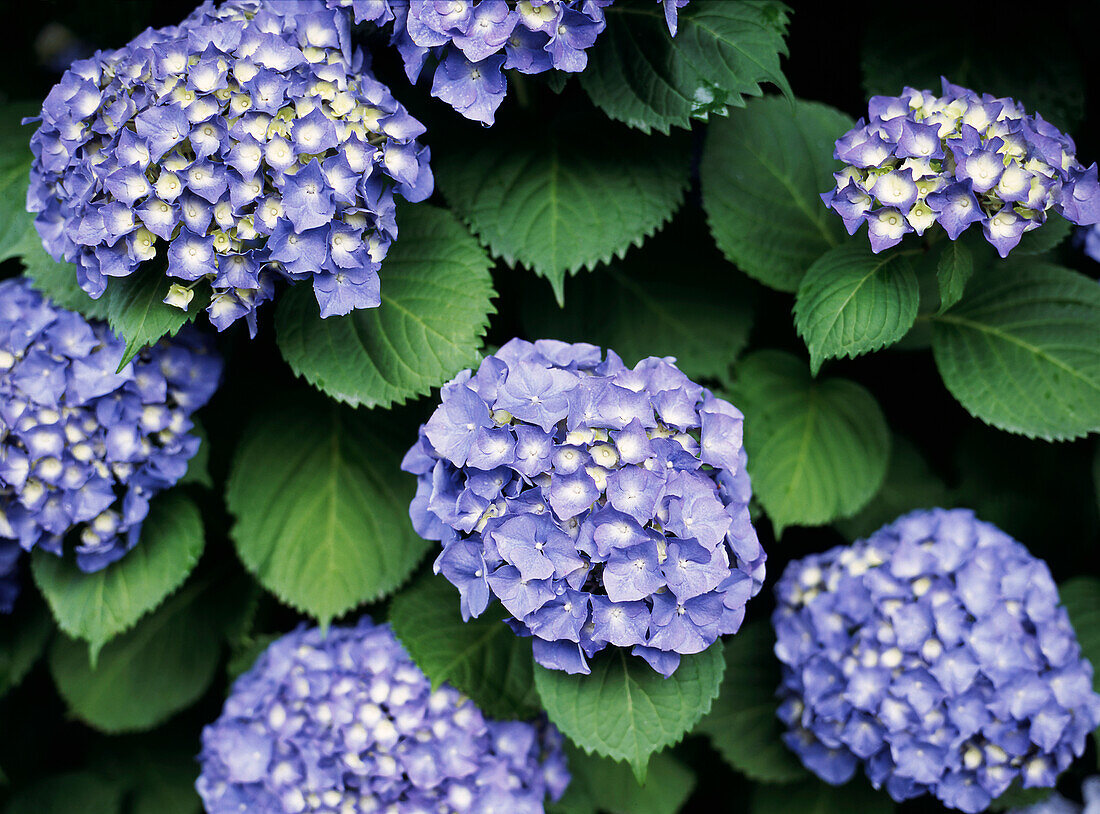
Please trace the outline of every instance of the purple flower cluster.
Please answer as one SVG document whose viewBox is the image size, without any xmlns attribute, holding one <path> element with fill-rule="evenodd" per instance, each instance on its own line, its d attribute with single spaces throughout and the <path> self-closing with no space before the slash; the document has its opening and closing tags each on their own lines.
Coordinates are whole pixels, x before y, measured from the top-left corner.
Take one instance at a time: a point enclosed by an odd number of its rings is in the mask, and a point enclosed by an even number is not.
<svg viewBox="0 0 1100 814">
<path fill-rule="evenodd" d="M 1100 190 L 1095 163 L 1087 169 L 1076 160 L 1074 141 L 1037 114 L 1030 115 L 1012 99 L 982 95 L 944 81 L 942 96 L 907 87 L 899 97 L 872 96 L 868 116 L 836 142 L 834 157 L 848 165 L 835 176 L 836 189 L 821 195 L 824 202 L 841 216 L 851 235 L 866 221 L 872 250 L 877 253 L 900 242 L 906 233 L 922 234 L 938 222 L 953 241 L 974 222 L 981 225 L 986 238 L 1004 258 L 1018 243 L 1024 233 L 1043 225 L 1050 209 L 1081 226 L 1100 222 Z"/>
<path fill-rule="evenodd" d="M 388 628 L 363 617 L 355 628 L 300 629 L 273 642 L 250 670 L 236 681 L 220 718 L 203 732 L 202 773 L 196 784 L 208 814 L 298 814 L 305 812 L 413 814 L 423 812 L 542 814 L 546 794 L 557 800 L 570 782 L 559 731 L 547 723 L 487 720 L 472 702 L 446 683 L 434 691 L 428 679 L 415 665 Z"/>
<path fill-rule="evenodd" d="M 683 654 L 697 653 L 741 626 L 747 601 L 761 589 L 766 558 L 749 517 L 750 486 L 742 440 L 742 413 L 689 379 L 670 360 L 650 357 L 629 370 L 615 353 L 591 345 L 514 339 L 483 361 L 475 375 L 466 370 L 441 389 L 441 402 L 401 466 L 418 477 L 418 490 L 409 512 L 418 534 L 444 544 L 434 568 L 460 589 L 463 618 L 481 615 L 494 595 L 515 618 L 509 622 L 520 635 L 533 635 L 535 660 L 551 669 L 588 674 L 587 658 L 609 646 L 629 648 L 663 675 L 671 675 Z"/>
<path fill-rule="evenodd" d="M 523 74 L 538 74 L 552 70 L 573 73 L 585 70 L 588 50 L 606 26 L 604 9 L 615 0 L 424 0 L 326 0 L 330 6 L 352 7 L 356 22 L 369 22 L 381 26 L 393 20 L 392 42 L 400 52 L 410 81 L 416 82 L 430 56 L 436 61 L 432 93 L 467 118 L 493 125 L 495 112 L 506 95 L 507 83 L 503 70 L 513 69 Z M 678 10 L 689 0 L 660 0 L 670 32 L 675 36 Z"/>
<path fill-rule="evenodd" d="M 207 338 L 189 329 L 145 351 L 116 373 L 125 345 L 103 323 L 87 321 L 78 314 L 53 306 L 20 278 L 0 282 L 0 575 L 12 565 L 19 551 L 40 547 L 60 556 L 64 535 L 77 529 L 76 561 L 84 572 L 98 571 L 124 555 L 137 543 L 151 497 L 178 482 L 201 441 L 192 433 L 191 414 L 210 399 L 218 385 L 223 365 Z M 0 587 L 0 601 L 11 593 Z"/>
<path fill-rule="evenodd" d="M 934 509 L 914 511 L 857 543 L 792 562 L 777 585 L 776 654 L 784 665 L 779 716 L 791 729 L 783 738 L 809 769 L 829 783 L 846 783 L 861 762 L 870 781 L 900 801 L 929 792 L 947 805 L 967 812 L 979 812 L 1017 780 L 1025 787 L 1053 786 L 1057 775 L 1084 751 L 1086 737 L 1100 722 L 1100 698 L 1092 690 L 1093 667 L 1085 660 L 1046 564 L 994 526 L 977 520 L 971 511 Z"/>
<path fill-rule="evenodd" d="M 31 146 L 35 155 L 27 204 L 47 250 L 55 259 L 76 262 L 79 285 L 92 297 L 100 297 L 111 277 L 126 277 L 154 259 L 176 283 L 165 301 L 186 309 L 199 282 L 208 281 L 213 294 L 206 312 L 219 331 L 243 316 L 255 334 L 257 305 L 272 298 L 275 278 L 311 281 L 323 317 L 380 305 L 378 269 L 397 233 L 395 193 L 417 202 L 433 191 L 428 149 L 415 141 L 425 130 L 366 69 L 362 52 L 350 49 L 347 13 L 326 9 L 322 0 L 231 0 L 216 9 L 209 0 L 179 26 L 145 31 L 125 47 L 75 63 L 47 96 Z"/>
</svg>

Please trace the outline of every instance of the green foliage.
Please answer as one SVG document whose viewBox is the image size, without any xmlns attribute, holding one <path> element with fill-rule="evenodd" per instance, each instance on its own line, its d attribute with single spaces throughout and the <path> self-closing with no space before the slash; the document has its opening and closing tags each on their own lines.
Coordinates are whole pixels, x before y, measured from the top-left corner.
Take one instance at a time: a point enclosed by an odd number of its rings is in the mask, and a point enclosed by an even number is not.
<svg viewBox="0 0 1100 814">
<path fill-rule="evenodd" d="M 766 783 L 788 783 L 810 779 L 810 775 L 781 739 L 783 728 L 777 716 L 777 702 L 775 694 L 780 682 L 780 665 L 774 654 L 775 634 L 768 620 L 758 620 L 745 625 L 734 636 L 726 638 L 724 645 L 726 668 L 720 693 L 708 714 L 700 722 L 696 731 L 708 735 L 715 747 L 732 767 L 754 780 Z"/>
<path fill-rule="evenodd" d="M 867 536 L 903 514 L 918 508 L 949 507 L 955 505 L 956 501 L 947 486 L 939 476 L 934 473 L 916 446 L 902 436 L 894 435 L 892 439 L 890 458 L 885 478 L 881 487 L 867 505 L 852 517 L 836 521 L 833 525 L 851 541 Z"/>
<path fill-rule="evenodd" d="M 19 255 L 21 241 L 29 233 L 38 238 L 33 226 L 33 215 L 25 211 L 25 201 L 30 169 L 30 155 L 24 161 L 12 162 L 6 156 L 0 160 L 0 261 Z M 0 150 L 7 146 L 0 141 Z"/>
<path fill-rule="evenodd" d="M 119 369 L 145 348 L 155 344 L 164 336 L 174 336 L 183 325 L 192 320 L 205 305 L 205 295 L 198 291 L 186 311 L 163 303 L 173 282 L 164 273 L 163 268 L 155 261 L 150 261 L 128 277 L 112 280 L 103 296 L 107 301 L 107 319 L 109 326 L 127 342 Z"/>
<path fill-rule="evenodd" d="M 598 654 L 590 663 L 591 675 L 570 675 L 536 665 L 534 670 L 535 684 L 549 719 L 571 740 L 586 751 L 616 760 L 629 762 L 639 783 L 645 782 L 647 764 L 652 754 L 679 741 L 709 709 L 718 692 L 724 670 L 721 643 L 716 643 L 701 653 L 683 657 L 677 670 L 668 678 L 661 676 L 640 658 L 618 648 Z"/>
<path fill-rule="evenodd" d="M 1080 575 L 1071 578 L 1058 587 L 1061 600 L 1068 613 L 1083 654 L 1094 666 L 1093 686 L 1100 693 L 1100 578 L 1089 575 Z"/>
<path fill-rule="evenodd" d="M 728 107 L 744 107 L 746 96 L 760 96 L 762 82 L 772 83 L 791 99 L 791 90 L 779 67 L 780 56 L 787 53 L 785 42 L 789 10 L 779 2 L 728 2 L 724 0 L 696 0 L 680 11 L 677 36 L 671 39 L 660 6 L 638 3 L 621 3 L 606 9 L 607 27 L 580 78 L 583 89 L 608 116 L 648 133 L 652 129 L 667 133 L 672 126 L 689 127 L 692 118 L 707 119 L 710 114 L 725 115 Z"/>
<path fill-rule="evenodd" d="M 72 814 L 75 810 L 83 814 L 119 814 L 124 792 L 122 787 L 91 772 L 82 771 L 48 776 L 14 794 L 5 810 L 5 814 Z"/>
<path fill-rule="evenodd" d="M 99 730 L 110 733 L 148 730 L 164 722 L 175 713 L 195 702 L 210 684 L 216 673 L 227 616 L 224 604 L 216 600 L 216 591 L 226 590 L 225 585 L 205 580 L 187 585 L 139 623 L 103 647 L 93 668 L 86 645 L 65 637 L 57 637 L 49 653 L 49 666 L 57 688 L 74 716 Z"/>
<path fill-rule="evenodd" d="M 643 786 L 638 783 L 627 765 L 608 759 L 584 754 L 579 748 L 567 743 L 566 751 L 572 778 L 565 794 L 559 802 L 548 806 L 549 814 L 662 814 L 675 814 L 682 809 L 696 782 L 692 771 L 666 751 L 653 755 L 650 760 L 647 779 Z"/>
<path fill-rule="evenodd" d="M 44 607 L 32 597 L 21 597 L 12 615 L 0 615 L 0 697 L 17 686 L 34 665 L 45 649 L 52 630 L 49 615 Z"/>
<path fill-rule="evenodd" d="M 444 579 L 434 575 L 419 580 L 395 597 L 390 608 L 389 620 L 395 634 L 420 668 L 431 680 L 434 687 L 446 682 L 470 697 L 486 714 L 499 719 L 528 718 L 538 714 L 538 702 L 533 685 L 533 664 L 530 639 L 518 637 L 503 621 L 508 615 L 498 601 L 494 603 L 478 618 L 464 622 L 460 613 L 458 591 Z"/>
<path fill-rule="evenodd" d="M 816 375 L 825 359 L 847 356 L 852 357 L 885 347 L 900 340 L 912 326 L 917 316 L 919 294 L 916 274 L 905 252 L 887 252 L 876 256 L 864 242 L 843 244 L 830 250 L 811 265 L 802 280 L 797 294 L 794 310 L 796 330 L 805 341 L 810 353 L 812 373 Z"/>
<path fill-rule="evenodd" d="M 841 220 L 823 205 L 819 194 L 835 186 L 832 154 L 835 140 L 854 125 L 850 117 L 831 107 L 815 102 L 768 97 L 749 102 L 745 109 L 733 112 L 728 121 L 716 122 L 709 127 L 700 172 L 704 207 L 714 239 L 724 254 L 750 276 L 779 291 L 796 292 L 805 271 L 826 251 L 847 241 Z"/>
<path fill-rule="evenodd" d="M 971 252 L 962 241 L 951 241 L 945 245 L 938 258 L 936 270 L 940 303 L 938 313 L 942 313 L 957 303 L 963 296 L 966 286 L 974 272 L 974 261 Z"/>
<path fill-rule="evenodd" d="M 691 378 L 719 378 L 727 375 L 732 364 L 746 345 L 753 324 L 756 293 L 747 280 L 731 271 L 720 258 L 701 253 L 692 257 L 690 273 L 679 275 L 670 283 L 669 272 L 682 262 L 683 241 L 695 238 L 695 231 L 688 231 L 687 236 L 664 233 L 654 239 L 643 254 L 629 256 L 623 263 L 606 266 L 568 281 L 565 308 L 560 308 L 532 286 L 525 286 L 520 310 L 527 336 L 587 342 L 615 350 L 629 366 L 648 356 L 675 356 L 679 367 Z"/>
<path fill-rule="evenodd" d="M 789 814 L 794 811 L 800 814 L 891 814 L 895 809 L 895 805 L 884 790 L 876 792 L 860 777 L 842 786 L 832 786 L 815 779 L 806 782 L 788 786 L 760 785 L 754 789 L 749 810 L 750 814 Z"/>
<path fill-rule="evenodd" d="M 292 606 L 325 624 L 364 602 L 384 597 L 405 582 L 429 545 L 414 533 L 407 512 L 413 493 L 413 478 L 398 473 L 403 450 L 399 439 L 365 411 L 344 408 L 318 398 L 284 400 L 258 408 L 242 436 L 227 481 L 226 502 L 236 521 L 231 531 L 240 559 L 264 587 Z"/>
<path fill-rule="evenodd" d="M 937 365 L 947 388 L 972 415 L 999 429 L 1047 440 L 1072 439 L 1100 429 L 1100 289 L 1095 282 L 1064 268 L 1024 258 L 975 274 L 966 296 L 947 312 L 933 317 L 933 349 Z"/>
<path fill-rule="evenodd" d="M 381 307 L 357 310 L 346 316 L 322 319 L 311 287 L 303 283 L 281 294 L 276 319 L 280 351 L 295 372 L 336 400 L 355 406 L 385 407 L 428 392 L 475 362 L 488 322 L 494 295 L 487 256 L 450 212 L 423 204 L 402 208 L 399 214 L 401 237 L 392 247 L 381 270 Z"/>
<path fill-rule="evenodd" d="M 1025 233 L 1017 247 L 1013 251 L 1013 257 L 1029 255 L 1042 254 L 1054 249 L 1062 243 L 1073 231 L 1073 226 L 1062 216 L 1052 210 L 1047 212 L 1047 222 L 1039 228 Z"/>
<path fill-rule="evenodd" d="M 560 123 L 521 141 L 492 132 L 479 134 L 477 144 L 452 151 L 433 163 L 439 187 L 453 208 L 494 255 L 514 267 L 518 262 L 549 280 L 559 304 L 563 302 L 564 276 L 622 256 L 632 244 L 637 246 L 669 220 L 682 203 L 689 180 L 690 152 L 684 137 L 648 138 L 620 127 L 593 137 L 590 132 L 598 123 L 586 118 L 578 122 Z"/>
<path fill-rule="evenodd" d="M 755 495 L 765 509 L 779 535 L 788 525 L 818 525 L 853 515 L 869 502 L 884 481 L 890 450 L 890 437 L 884 416 L 873 396 L 859 384 L 841 378 L 812 379 L 807 368 L 796 357 L 777 351 L 758 351 L 743 359 L 736 368 L 733 401 L 752 420 L 746 421 L 745 442 Z"/>
<path fill-rule="evenodd" d="M 99 652 L 107 642 L 129 629 L 141 618 L 158 606 L 185 581 L 198 561 L 204 546 L 203 526 L 197 506 L 178 490 L 160 495 L 152 502 L 149 515 L 143 524 L 140 543 L 122 559 L 101 570 L 90 574 L 82 572 L 71 557 L 63 559 L 45 551 L 35 551 L 32 560 L 34 580 L 48 603 L 60 629 L 70 636 L 86 640 L 89 645 L 91 663 L 95 665 Z"/>
<path fill-rule="evenodd" d="M 47 254 L 33 229 L 23 237 L 20 246 L 21 257 L 25 267 L 24 274 L 29 278 L 34 289 L 48 296 L 55 304 L 83 315 L 88 318 L 107 320 L 109 299 L 105 296 L 93 301 L 79 286 L 76 277 L 76 267 L 71 263 L 55 261 Z"/>
</svg>

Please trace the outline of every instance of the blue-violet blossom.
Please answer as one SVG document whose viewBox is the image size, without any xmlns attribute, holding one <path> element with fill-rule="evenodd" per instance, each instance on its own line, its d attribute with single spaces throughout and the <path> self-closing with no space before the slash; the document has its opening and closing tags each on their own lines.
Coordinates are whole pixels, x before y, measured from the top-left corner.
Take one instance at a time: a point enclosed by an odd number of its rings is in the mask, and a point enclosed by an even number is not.
<svg viewBox="0 0 1100 814">
<path fill-rule="evenodd" d="M 669 358 L 646 358 L 630 370 L 615 353 L 591 345 L 514 339 L 483 361 L 476 374 L 466 370 L 441 389 L 441 403 L 406 456 L 401 468 L 418 476 L 418 489 L 409 511 L 417 533 L 444 545 L 434 568 L 459 588 L 463 618 L 479 616 L 495 595 L 514 618 L 510 623 L 520 635 L 533 635 L 535 660 L 548 668 L 588 674 L 587 659 L 608 646 L 630 649 L 663 675 L 671 675 L 683 654 L 697 653 L 741 626 L 747 601 L 759 591 L 765 574 L 765 555 L 747 512 L 751 491 L 742 439 L 743 416 L 736 408 L 687 378 Z"/>
<path fill-rule="evenodd" d="M 387 627 L 362 618 L 356 627 L 331 627 L 327 633 L 302 627 L 272 643 L 249 671 L 237 679 L 220 718 L 202 732 L 202 773 L 196 784 L 208 814 L 299 814 L 303 812 L 418 814 L 424 812 L 542 814 L 547 794 L 556 800 L 570 782 L 560 733 L 545 722 L 497 721 L 485 718 L 473 702 L 446 683 L 434 689 Z"/>
<path fill-rule="evenodd" d="M 55 259 L 76 262 L 79 285 L 98 299 L 111 277 L 127 277 L 153 259 L 175 283 L 165 301 L 186 309 L 196 285 L 210 283 L 209 319 L 219 331 L 243 316 L 255 334 L 257 305 L 272 298 L 275 278 L 311 282 L 323 317 L 380 305 L 380 265 L 397 233 L 395 194 L 420 202 L 434 189 L 428 150 L 415 140 L 425 131 L 369 72 L 363 54 L 350 46 L 348 13 L 326 9 L 323 0 L 232 0 L 218 7 L 207 1 L 177 27 L 148 29 L 124 47 L 75 63 L 47 96 L 31 145 L 34 155 L 27 204 L 46 249 Z"/>
<path fill-rule="evenodd" d="M 208 338 L 189 328 L 138 355 L 116 373 L 126 345 L 104 325 L 53 305 L 20 278 L 0 282 L 0 574 L 12 569 L 19 551 L 38 547 L 60 556 L 65 535 L 75 530 L 77 564 L 86 572 L 97 571 L 123 556 L 137 543 L 151 498 L 181 479 L 200 444 L 190 416 L 210 399 L 218 385 L 223 365 Z M 10 604 L 13 592 L 0 587 L 0 605 Z"/>
<path fill-rule="evenodd" d="M 1095 163 L 1087 168 L 1077 162 L 1074 141 L 1037 114 L 1030 115 L 1011 98 L 997 98 L 954 85 L 943 79 L 942 95 L 906 87 L 900 97 L 874 96 L 869 101 L 869 122 L 864 119 L 836 142 L 834 157 L 847 165 L 835 174 L 836 189 L 821 195 L 823 202 L 841 216 L 850 235 L 866 222 L 871 248 L 876 253 L 895 245 L 910 231 L 920 235 L 938 222 L 952 241 L 973 224 L 980 224 L 986 238 L 1003 258 L 1018 244 L 1023 234 L 1042 225 L 1052 210 L 1075 224 L 1088 225 L 1100 222 L 1100 190 Z"/>
<path fill-rule="evenodd" d="M 789 728 L 783 739 L 811 771 L 832 784 L 845 783 L 861 764 L 870 781 L 900 801 L 929 792 L 949 807 L 978 813 L 1016 781 L 1025 788 L 1054 786 L 1057 775 L 1083 752 L 1087 735 L 1100 723 L 1100 697 L 1092 689 L 1093 668 L 1083 656 L 1047 565 L 993 525 L 977 520 L 971 511 L 932 509 L 910 512 L 861 541 L 791 562 L 776 587 L 778 606 L 772 619 L 778 637 L 775 651 L 783 666 L 779 716 Z"/>
<path fill-rule="evenodd" d="M 604 10 L 613 0 L 418 0 L 327 0 L 329 6 L 352 8 L 356 23 L 365 22 L 383 26 L 393 21 L 391 40 L 402 56 L 409 79 L 415 83 L 430 56 L 436 63 L 431 94 L 447 103 L 465 117 L 492 126 L 496 111 L 506 94 L 507 84 L 503 71 L 512 69 L 525 74 L 537 74 L 553 70 L 571 73 L 583 71 L 587 65 L 587 52 L 607 25 Z M 686 5 L 689 0 L 660 0 L 671 35 L 676 33 L 678 9 Z"/>
</svg>

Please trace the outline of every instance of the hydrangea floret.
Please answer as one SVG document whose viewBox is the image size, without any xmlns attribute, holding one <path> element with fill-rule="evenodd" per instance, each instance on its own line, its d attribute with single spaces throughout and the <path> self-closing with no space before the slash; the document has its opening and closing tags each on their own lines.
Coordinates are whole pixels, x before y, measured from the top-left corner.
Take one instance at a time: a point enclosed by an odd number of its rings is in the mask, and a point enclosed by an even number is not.
<svg viewBox="0 0 1100 814">
<path fill-rule="evenodd" d="M 75 63 L 47 96 L 31 145 L 34 155 L 27 204 L 46 249 L 55 259 L 76 262 L 79 285 L 92 297 L 102 296 L 110 277 L 130 277 L 147 263 L 176 282 L 164 302 L 186 309 L 197 288 L 218 331 L 244 316 L 254 335 L 257 306 L 273 297 L 275 279 L 311 282 L 323 317 L 380 304 L 379 268 L 397 232 L 395 194 L 419 202 L 433 191 L 429 151 L 416 140 L 425 130 L 369 72 L 362 52 L 350 48 L 348 13 L 326 9 L 323 0 L 233 0 L 218 7 L 205 2 L 179 26 L 146 31 L 124 47 Z"/>
<path fill-rule="evenodd" d="M 899 97 L 873 96 L 869 103 L 869 115 L 836 142 L 834 157 L 847 165 L 835 175 L 836 189 L 820 195 L 827 206 L 840 214 L 850 235 L 867 222 L 870 244 L 875 253 L 898 244 L 908 232 L 920 235 L 938 223 L 953 241 L 974 223 L 980 224 L 985 237 L 1003 258 L 1018 244 L 1023 234 L 1042 225 L 1051 210 L 1075 224 L 1088 225 L 1100 222 L 1100 192 L 1096 163 L 1086 168 L 1077 159 L 1074 141 L 1036 113 L 1030 114 L 1012 98 L 997 98 L 954 85 L 943 79 L 942 95 L 907 87 Z"/>
<path fill-rule="evenodd" d="M 118 371 L 126 344 L 104 325 L 53 305 L 21 278 L 0 282 L 0 574 L 14 566 L 19 551 L 41 548 L 60 556 L 65 535 L 75 531 L 77 564 L 86 572 L 96 571 L 125 555 L 137 542 L 152 497 L 181 480 L 201 441 L 193 432 L 192 414 L 210 399 L 218 385 L 223 365 L 208 338 L 189 328 L 138 355 Z M 0 600 L 12 593 L 0 588 Z"/>
<path fill-rule="evenodd" d="M 393 22 L 392 40 L 402 57 L 409 80 L 416 82 L 430 58 L 435 66 L 431 93 L 467 118 L 492 126 L 496 111 L 507 94 L 507 80 L 503 72 L 511 69 L 523 74 L 539 74 L 549 71 L 579 73 L 587 67 L 588 51 L 606 26 L 604 9 L 615 0 L 416 0 L 327 0 L 330 6 L 351 7 L 356 23 L 365 22 L 381 26 Z M 670 34 L 676 34 L 678 12 L 689 0 L 658 0 L 662 5 Z"/>
<path fill-rule="evenodd" d="M 614 353 L 591 345 L 514 339 L 442 388 L 440 403 L 401 466 L 418 477 L 418 489 L 409 511 L 417 532 L 444 545 L 434 568 L 459 588 L 463 618 L 480 616 L 494 596 L 502 602 L 517 633 L 533 636 L 535 660 L 547 668 L 588 674 L 587 659 L 607 647 L 628 648 L 662 674 L 671 675 L 683 654 L 698 653 L 741 626 L 747 601 L 759 591 L 765 574 L 765 555 L 749 517 L 750 484 L 742 440 L 743 416 L 735 407 L 687 378 L 669 358 L 646 358 L 631 369 Z"/>
<path fill-rule="evenodd" d="M 1087 229 L 1079 230 L 1074 239 L 1075 245 L 1081 245 L 1086 255 L 1095 261 L 1100 262 L 1100 225 L 1094 225 Z"/>
<path fill-rule="evenodd" d="M 1093 776 L 1086 779 L 1082 784 L 1081 790 L 1084 804 L 1078 804 L 1055 792 L 1047 799 L 1037 803 L 1023 807 L 1011 808 L 1007 814 L 1100 814 L 1100 776 Z"/>
<path fill-rule="evenodd" d="M 934 509 L 913 511 L 858 542 L 791 562 L 776 587 L 776 653 L 783 665 L 779 715 L 789 728 L 783 739 L 810 770 L 831 784 L 845 783 L 861 764 L 875 788 L 884 787 L 897 802 L 930 792 L 947 806 L 977 813 L 1016 782 L 1024 788 L 1053 786 L 1059 773 L 1083 752 L 1087 735 L 1100 723 L 1100 697 L 1092 689 L 1093 667 L 1085 660 L 1047 565 L 995 526 L 976 519 L 972 511 Z"/>
<path fill-rule="evenodd" d="M 220 718 L 202 732 L 201 775 L 196 784 L 208 814 L 298 814 L 305 812 L 418 814 L 426 812 L 542 814 L 546 795 L 558 800 L 570 781 L 559 733 L 550 723 L 490 720 L 467 698 L 446 683 L 434 689 L 387 627 L 363 617 L 355 627 L 299 629 L 275 641 L 234 685 Z"/>
</svg>

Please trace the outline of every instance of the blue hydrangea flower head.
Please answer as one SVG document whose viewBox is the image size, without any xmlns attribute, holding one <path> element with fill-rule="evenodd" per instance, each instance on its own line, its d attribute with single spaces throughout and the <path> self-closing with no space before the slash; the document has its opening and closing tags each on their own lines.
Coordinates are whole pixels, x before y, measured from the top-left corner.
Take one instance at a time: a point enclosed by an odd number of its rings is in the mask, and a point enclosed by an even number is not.
<svg viewBox="0 0 1100 814">
<path fill-rule="evenodd" d="M 37 547 L 61 555 L 64 536 L 75 532 L 77 564 L 86 572 L 96 571 L 119 559 L 136 544 L 152 498 L 181 479 L 200 444 L 190 416 L 210 399 L 218 385 L 223 365 L 208 338 L 189 328 L 138 355 L 117 373 L 125 345 L 106 325 L 52 305 L 20 277 L 0 282 L 0 605 L 9 604 L 13 592 L 3 586 L 3 574 L 12 572 L 19 552 Z"/>
<path fill-rule="evenodd" d="M 355 22 L 373 23 L 380 26 L 393 22 L 391 41 L 401 53 L 409 80 L 415 82 L 430 59 L 435 67 L 431 94 L 447 103 L 465 117 L 492 126 L 497 109 L 508 91 L 503 71 L 512 69 L 525 74 L 537 74 L 553 70 L 576 74 L 587 67 L 587 52 L 606 26 L 604 9 L 615 0 L 394 0 L 326 0 L 330 7 L 352 8 Z M 689 0 L 656 0 L 661 3 L 670 33 L 675 36 L 679 9 Z"/>
<path fill-rule="evenodd" d="M 1010 809 L 1008 814 L 1100 814 L 1100 776 L 1093 776 L 1086 779 L 1082 784 L 1083 805 L 1070 801 L 1055 791 L 1047 800 L 1027 806 Z"/>
<path fill-rule="evenodd" d="M 772 619 L 778 637 L 775 651 L 783 666 L 779 716 L 790 729 L 783 739 L 809 769 L 831 784 L 845 783 L 860 765 L 876 789 L 883 786 L 897 802 L 929 792 L 949 807 L 978 813 L 1016 781 L 1025 788 L 1054 786 L 1056 776 L 1083 752 L 1087 735 L 1100 723 L 1100 698 L 1092 689 L 1093 667 L 1084 658 L 1048 567 L 1006 534 L 966 509 L 913 511 L 858 542 L 791 562 L 776 587 L 778 607 Z"/>
<path fill-rule="evenodd" d="M 985 237 L 1003 258 L 1018 244 L 1023 234 L 1042 225 L 1051 210 L 1080 225 L 1100 223 L 1100 191 L 1096 163 L 1086 168 L 1077 159 L 1074 141 L 1037 114 L 1030 114 L 1012 99 L 981 95 L 943 80 L 942 95 L 906 87 L 900 97 L 871 97 L 868 116 L 836 142 L 834 157 L 846 163 L 844 169 L 834 174 L 836 189 L 820 195 L 827 206 L 840 214 L 850 235 L 866 223 L 872 250 L 878 252 L 895 245 L 910 231 L 920 235 L 938 222 L 952 241 L 973 224 L 980 224 Z"/>
<path fill-rule="evenodd" d="M 446 683 L 434 690 L 387 627 L 363 617 L 355 627 L 331 627 L 327 633 L 303 627 L 275 641 L 235 684 L 219 719 L 204 730 L 198 791 L 209 814 L 298 814 L 305 812 L 418 814 L 424 812 L 543 814 L 545 798 L 559 799 L 570 779 L 558 731 L 547 722 L 491 721 L 470 700 Z"/>
<path fill-rule="evenodd" d="M 517 633 L 534 637 L 534 654 L 540 665 L 573 673 L 589 673 L 587 659 L 607 647 L 628 648 L 665 676 L 677 669 L 681 654 L 698 653 L 741 626 L 747 601 L 759 591 L 765 574 L 765 555 L 749 517 L 751 491 L 742 439 L 742 413 L 686 377 L 669 358 L 646 358 L 630 370 L 615 353 L 591 345 L 514 339 L 483 361 L 476 373 L 466 370 L 441 389 L 441 402 L 401 465 L 419 478 L 410 516 L 420 536 L 443 542 L 434 568 L 460 589 L 463 618 L 479 616 L 494 596 L 505 606 Z"/>
<path fill-rule="evenodd" d="M 75 63 L 47 96 L 31 145 L 34 155 L 27 204 L 46 248 L 55 259 L 75 262 L 80 285 L 92 298 L 101 296 L 110 277 L 127 277 L 149 261 L 177 282 L 165 302 L 185 308 L 197 288 L 210 296 L 207 313 L 218 331 L 244 316 L 254 335 L 257 306 L 273 297 L 276 279 L 311 282 L 323 317 L 379 306 L 379 267 L 397 234 L 395 195 L 420 202 L 434 189 L 428 150 L 416 141 L 425 130 L 368 71 L 362 52 L 350 48 L 347 12 L 328 10 L 322 0 L 232 0 L 217 7 L 207 1 L 179 26 L 146 31 L 124 47 Z"/>
</svg>

